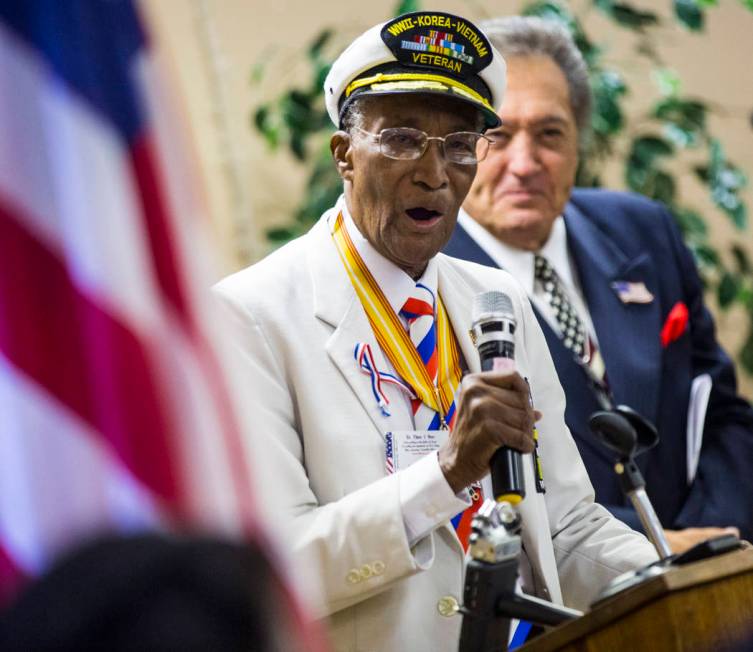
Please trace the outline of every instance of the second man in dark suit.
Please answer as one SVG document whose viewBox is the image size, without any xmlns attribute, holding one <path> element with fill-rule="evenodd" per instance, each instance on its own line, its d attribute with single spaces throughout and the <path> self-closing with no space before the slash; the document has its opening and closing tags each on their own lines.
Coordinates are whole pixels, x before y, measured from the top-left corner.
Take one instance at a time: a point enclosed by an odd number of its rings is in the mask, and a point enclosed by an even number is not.
<svg viewBox="0 0 753 652">
<path fill-rule="evenodd" d="M 634 195 L 595 190 L 573 190 L 580 147 L 590 124 L 591 96 L 585 63 L 564 28 L 541 19 L 516 17 L 489 21 L 482 27 L 508 63 L 508 88 L 500 114 L 503 125 L 487 134 L 496 141 L 486 160 L 482 162 L 446 254 L 505 268 L 523 284 L 534 304 L 567 396 L 566 419 L 586 464 L 600 502 L 633 527 L 639 528 L 638 517 L 622 496 L 612 468 L 612 455 L 593 438 L 587 426 L 588 417 L 600 407 L 596 397 L 599 386 L 656 424 L 661 438 L 659 445 L 637 459 L 673 551 L 680 551 L 731 526 L 747 538 L 753 537 L 753 410 L 737 393 L 733 365 L 715 340 L 714 323 L 704 303 L 695 265 L 667 208 Z"/>
</svg>

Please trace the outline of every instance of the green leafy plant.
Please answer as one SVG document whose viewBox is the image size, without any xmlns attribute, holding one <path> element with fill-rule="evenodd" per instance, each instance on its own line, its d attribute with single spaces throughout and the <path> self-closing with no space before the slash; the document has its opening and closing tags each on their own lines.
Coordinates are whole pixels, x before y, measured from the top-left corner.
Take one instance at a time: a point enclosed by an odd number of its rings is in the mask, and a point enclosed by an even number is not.
<svg viewBox="0 0 753 652">
<path fill-rule="evenodd" d="M 588 64 L 594 98 L 592 136 L 578 171 L 577 183 L 586 186 L 602 186 L 600 173 L 607 161 L 618 159 L 623 165 L 625 182 L 629 189 L 665 203 L 676 217 L 686 241 L 695 256 L 708 294 L 713 295 L 722 311 L 737 306 L 746 314 L 746 337 L 737 358 L 746 371 L 753 375 L 753 266 L 745 250 L 735 244 L 723 252 L 710 241 L 706 218 L 695 208 L 683 203 L 677 190 L 678 178 L 687 172 L 705 189 L 715 209 L 725 215 L 740 234 L 748 230 L 747 207 L 740 194 L 748 182 L 742 171 L 726 157 L 722 143 L 711 132 L 708 126 L 709 104 L 701 98 L 684 96 L 680 78 L 665 66 L 657 52 L 655 30 L 663 21 L 655 12 L 636 8 L 629 3 L 610 0 L 591 0 L 581 4 L 583 11 L 598 10 L 618 28 L 635 34 L 637 60 L 642 60 L 653 77 L 657 91 L 647 115 L 627 116 L 624 106 L 631 91 L 622 72 L 606 63 L 606 47 L 588 36 L 579 17 L 564 2 L 536 0 L 525 4 L 521 13 L 557 20 L 569 30 Z M 280 244 L 306 231 L 321 214 L 334 203 L 343 186 L 332 163 L 328 145 L 332 127 L 324 108 L 322 84 L 335 53 L 330 51 L 334 32 L 325 29 L 313 40 L 306 52 L 311 69 L 310 84 L 287 90 L 281 96 L 257 108 L 252 122 L 272 149 L 284 148 L 309 169 L 305 195 L 289 224 L 268 230 L 267 236 L 272 244 Z M 674 20 L 692 32 L 703 32 L 706 12 L 719 0 L 672 0 Z M 417 0 L 400 1 L 393 15 L 418 10 Z M 753 0 L 740 0 L 742 4 L 753 12 Z M 688 163 L 688 152 L 704 163 Z"/>
<path fill-rule="evenodd" d="M 331 30 L 325 30 L 318 34 L 307 49 L 307 57 L 311 70 L 310 83 L 303 87 L 289 89 L 273 101 L 259 106 L 253 116 L 254 127 L 263 135 L 270 149 L 287 148 L 296 159 L 310 168 L 306 186 L 305 199 L 294 215 L 292 223 L 283 227 L 270 228 L 265 235 L 274 244 L 281 244 L 305 232 L 310 226 L 335 200 L 341 191 L 341 181 L 332 163 L 328 145 L 332 127 L 324 106 L 322 87 L 330 66 L 331 57 L 326 56 L 328 46 L 332 38 Z"/>
</svg>

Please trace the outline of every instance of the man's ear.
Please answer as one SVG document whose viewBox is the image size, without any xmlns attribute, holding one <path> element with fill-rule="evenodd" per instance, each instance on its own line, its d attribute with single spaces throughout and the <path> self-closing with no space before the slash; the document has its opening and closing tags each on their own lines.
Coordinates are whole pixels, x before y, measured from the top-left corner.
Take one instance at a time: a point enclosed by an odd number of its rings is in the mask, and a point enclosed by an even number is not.
<svg viewBox="0 0 753 652">
<path fill-rule="evenodd" d="M 348 181 L 352 181 L 353 166 L 352 162 L 353 158 L 353 153 L 351 137 L 348 133 L 342 130 L 339 130 L 332 135 L 330 142 L 330 149 L 338 172 L 342 179 Z"/>
</svg>

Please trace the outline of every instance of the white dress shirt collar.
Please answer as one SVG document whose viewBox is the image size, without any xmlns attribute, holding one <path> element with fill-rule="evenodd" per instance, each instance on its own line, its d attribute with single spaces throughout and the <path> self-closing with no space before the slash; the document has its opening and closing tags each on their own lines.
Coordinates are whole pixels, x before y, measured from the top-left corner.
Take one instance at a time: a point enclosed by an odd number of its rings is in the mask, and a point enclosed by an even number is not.
<svg viewBox="0 0 753 652">
<path fill-rule="evenodd" d="M 521 284 L 529 296 L 533 296 L 534 268 L 533 253 L 517 249 L 502 242 L 469 215 L 461 208 L 458 218 L 458 222 L 494 262 L 497 266 L 510 272 Z"/>
</svg>

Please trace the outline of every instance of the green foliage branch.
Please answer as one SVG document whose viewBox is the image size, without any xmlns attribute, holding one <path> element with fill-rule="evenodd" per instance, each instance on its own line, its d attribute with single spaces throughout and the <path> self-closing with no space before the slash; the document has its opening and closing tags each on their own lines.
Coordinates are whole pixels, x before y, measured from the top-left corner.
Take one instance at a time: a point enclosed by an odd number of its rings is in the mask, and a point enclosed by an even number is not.
<svg viewBox="0 0 753 652">
<path fill-rule="evenodd" d="M 678 193 L 678 169 L 688 157 L 682 155 L 690 151 L 700 163 L 691 164 L 691 176 L 704 187 L 715 209 L 725 215 L 739 234 L 748 232 L 748 210 L 741 194 L 747 183 L 746 175 L 726 156 L 722 143 L 710 131 L 707 120 L 713 108 L 701 98 L 684 96 L 678 76 L 665 67 L 655 48 L 655 30 L 663 24 L 658 13 L 639 9 L 628 3 L 611 0 L 588 0 L 586 10 L 598 10 L 620 30 L 628 30 L 636 35 L 635 53 L 650 67 L 658 92 L 646 115 L 633 117 L 629 123 L 623 106 L 631 91 L 622 72 L 605 62 L 606 47 L 591 40 L 579 18 L 565 2 L 537 0 L 526 4 L 522 13 L 557 20 L 569 30 L 587 62 L 594 99 L 591 137 L 578 170 L 577 185 L 602 186 L 600 173 L 606 161 L 618 157 L 623 164 L 625 182 L 630 189 L 666 204 L 675 216 L 686 240 L 698 263 L 707 294 L 713 295 L 722 311 L 738 306 L 745 316 L 743 344 L 737 356 L 744 371 L 753 375 L 753 264 L 744 248 L 734 243 L 725 253 L 710 241 L 707 220 L 697 209 L 684 203 Z M 286 149 L 309 170 L 305 196 L 289 224 L 268 230 L 266 234 L 274 247 L 306 231 L 341 193 L 341 181 L 332 163 L 328 145 L 332 127 L 324 107 L 322 86 L 335 52 L 330 52 L 334 32 L 325 29 L 312 41 L 306 52 L 311 74 L 309 84 L 287 90 L 281 96 L 256 108 L 252 123 L 273 150 Z M 672 0 L 674 20 L 693 33 L 704 31 L 706 11 L 717 4 L 719 0 Z M 405 0 L 397 5 L 394 15 L 417 10 L 417 0 Z M 753 12 L 753 0 L 739 0 L 743 5 Z"/>
</svg>

